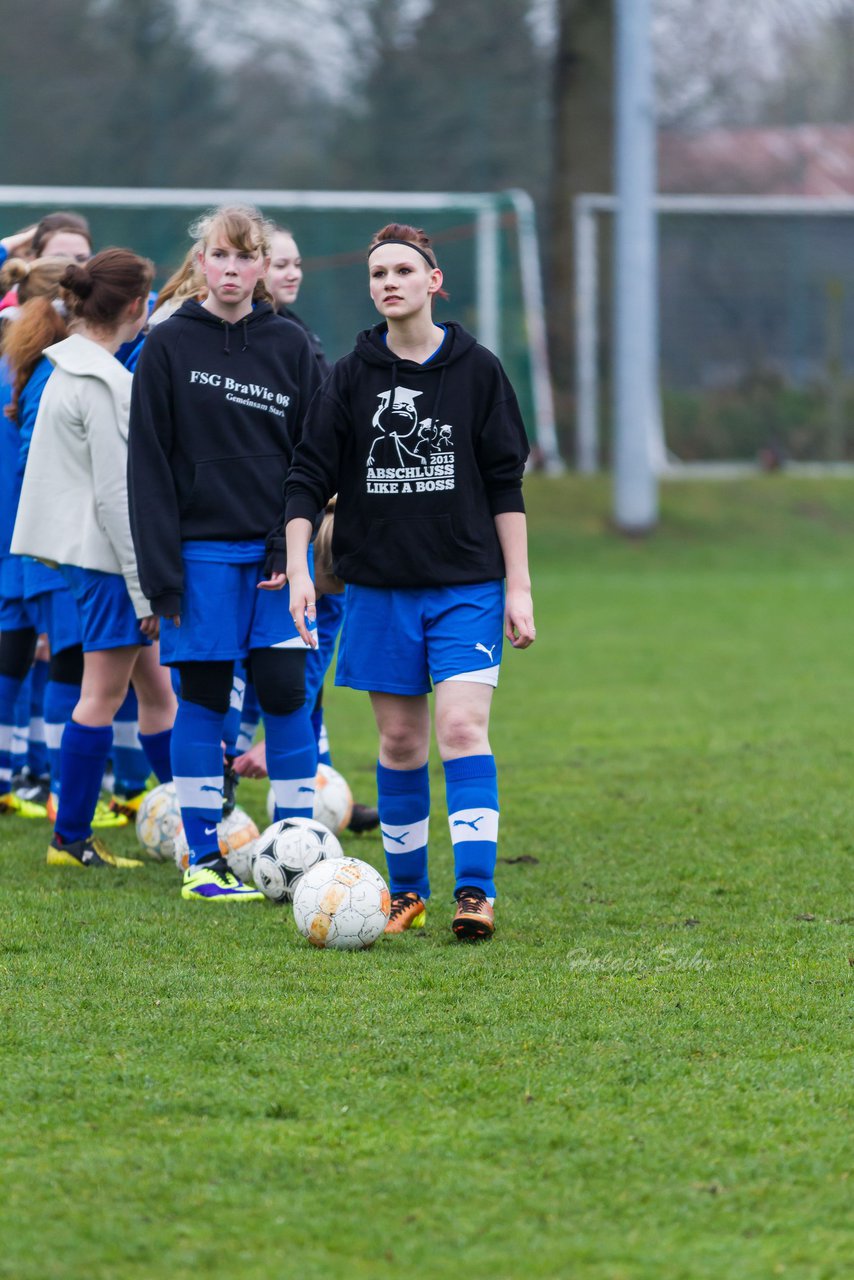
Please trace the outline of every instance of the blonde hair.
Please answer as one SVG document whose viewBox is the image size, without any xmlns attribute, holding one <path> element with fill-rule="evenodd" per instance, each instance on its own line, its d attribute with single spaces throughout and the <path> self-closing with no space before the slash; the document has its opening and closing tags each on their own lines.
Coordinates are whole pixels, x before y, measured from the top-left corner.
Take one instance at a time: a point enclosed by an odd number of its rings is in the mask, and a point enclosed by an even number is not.
<svg viewBox="0 0 854 1280">
<path fill-rule="evenodd" d="M 58 285 L 67 265 L 67 259 L 48 257 L 28 261 L 20 258 L 9 259 L 0 270 L 0 291 L 5 292 L 17 285 L 17 299 L 21 305 L 33 298 L 44 296 L 56 297 L 58 293 Z"/>
<path fill-rule="evenodd" d="M 226 242 L 240 251 L 255 254 L 263 258 L 269 258 L 271 254 L 271 239 L 275 229 L 273 223 L 266 219 L 257 207 L 247 204 L 222 205 L 208 211 L 190 224 L 189 233 L 196 245 L 197 251 L 204 251 L 213 235 L 218 232 L 222 235 Z M 256 284 L 253 294 L 253 302 L 264 301 L 272 302 L 272 297 L 262 277 Z"/>
<path fill-rule="evenodd" d="M 201 246 L 194 243 L 187 252 L 181 265 L 169 278 L 160 290 L 150 321 L 156 324 L 162 317 L 158 316 L 158 312 L 169 304 L 169 314 L 173 313 L 181 303 L 189 299 L 199 300 L 205 296 L 207 291 L 205 282 L 199 268 L 197 256 Z"/>
</svg>

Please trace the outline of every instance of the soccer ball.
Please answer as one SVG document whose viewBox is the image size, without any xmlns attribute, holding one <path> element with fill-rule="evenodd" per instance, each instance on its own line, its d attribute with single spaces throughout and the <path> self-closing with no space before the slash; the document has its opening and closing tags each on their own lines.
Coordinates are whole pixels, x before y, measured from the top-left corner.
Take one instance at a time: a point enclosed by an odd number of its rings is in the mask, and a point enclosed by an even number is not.
<svg viewBox="0 0 854 1280">
<path fill-rule="evenodd" d="M 347 857 L 324 860 L 305 872 L 296 887 L 293 897 L 294 919 L 299 932 L 318 948 L 351 950 L 369 948 L 383 932 L 388 921 L 390 910 L 390 893 L 381 875 L 371 866 L 362 860 Z"/>
<path fill-rule="evenodd" d="M 236 858 L 244 868 L 246 864 L 245 850 L 258 839 L 259 833 L 257 826 L 249 815 L 238 806 L 218 824 L 218 840 L 221 853 L 227 860 L 233 872 L 242 879 L 246 878 L 236 870 L 233 862 Z"/>
<path fill-rule="evenodd" d="M 342 775 L 329 765 L 320 764 L 315 782 L 315 793 L 313 811 L 314 819 L 322 823 L 335 833 L 339 833 L 347 827 L 352 815 L 353 799 L 350 787 Z"/>
<path fill-rule="evenodd" d="M 186 871 L 189 864 L 189 854 L 190 852 L 188 842 L 182 826 L 175 838 L 173 855 L 176 866 L 180 872 Z"/>
<path fill-rule="evenodd" d="M 329 765 L 320 764 L 315 780 L 315 792 L 313 808 L 313 818 L 327 827 L 333 833 L 338 834 L 348 826 L 352 815 L 353 797 L 348 784 L 342 775 Z M 271 786 L 267 795 L 267 812 L 272 823 L 275 817 L 275 795 Z"/>
<path fill-rule="evenodd" d="M 174 783 L 168 782 L 158 786 L 145 795 L 136 817 L 136 832 L 141 844 L 150 857 L 157 861 L 168 861 L 174 857 L 176 837 L 184 831 Z"/>
<path fill-rule="evenodd" d="M 255 845 L 255 855 L 252 875 L 256 884 L 272 901 L 283 902 L 292 898 L 295 886 L 306 871 L 321 859 L 343 857 L 343 850 L 335 835 L 322 824 L 306 818 L 289 818 L 273 824 L 262 833 Z"/>
</svg>

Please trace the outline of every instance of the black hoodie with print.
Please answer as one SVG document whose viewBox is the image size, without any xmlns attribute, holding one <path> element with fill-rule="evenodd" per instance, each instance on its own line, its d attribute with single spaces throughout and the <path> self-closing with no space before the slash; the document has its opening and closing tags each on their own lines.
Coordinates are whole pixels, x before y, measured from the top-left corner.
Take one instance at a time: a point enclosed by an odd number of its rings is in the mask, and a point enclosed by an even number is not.
<svg viewBox="0 0 854 1280">
<path fill-rule="evenodd" d="M 133 382 L 129 434 L 128 485 L 131 526 L 142 588 L 157 615 L 179 614 L 184 583 L 181 543 L 193 539 L 228 541 L 265 539 L 272 531 L 281 535 L 283 520 L 283 484 L 310 400 L 320 383 L 319 367 L 303 330 L 261 302 L 245 319 L 233 324 L 222 321 L 195 301 L 189 301 L 147 336 Z"/>
<path fill-rule="evenodd" d="M 384 587 L 422 587 L 480 582 L 504 578 L 505 569 L 493 517 L 504 512 L 525 510 L 520 486 L 529 449 L 515 394 L 498 359 L 455 322 L 447 324 L 445 337 L 437 353 L 424 365 L 396 357 L 386 344 L 387 326 L 383 323 L 359 335 L 354 352 L 338 361 L 311 406 L 286 484 L 286 519 L 314 517 L 332 495 L 338 492 L 332 548 L 335 573 L 348 583 Z"/>
</svg>

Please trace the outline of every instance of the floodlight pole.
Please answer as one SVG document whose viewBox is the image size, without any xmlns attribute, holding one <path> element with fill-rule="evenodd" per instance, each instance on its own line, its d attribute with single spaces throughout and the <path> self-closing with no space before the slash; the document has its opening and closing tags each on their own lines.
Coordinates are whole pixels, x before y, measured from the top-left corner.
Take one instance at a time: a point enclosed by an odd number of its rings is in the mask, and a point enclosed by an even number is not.
<svg viewBox="0 0 854 1280">
<path fill-rule="evenodd" d="M 650 532 L 658 522 L 658 483 L 650 444 L 656 399 L 653 379 L 656 362 L 656 227 L 654 206 L 655 180 L 655 137 L 650 0 L 616 0 L 616 100 L 615 189 L 617 197 L 614 274 L 614 519 L 618 529 L 630 535 Z"/>
</svg>

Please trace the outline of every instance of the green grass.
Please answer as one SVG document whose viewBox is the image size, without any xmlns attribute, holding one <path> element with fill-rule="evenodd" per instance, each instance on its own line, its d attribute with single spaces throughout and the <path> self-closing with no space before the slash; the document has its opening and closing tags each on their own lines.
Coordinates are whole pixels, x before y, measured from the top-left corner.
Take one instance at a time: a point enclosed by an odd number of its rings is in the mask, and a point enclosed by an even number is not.
<svg viewBox="0 0 854 1280">
<path fill-rule="evenodd" d="M 0 1276 L 23 1280 L 150 1280 L 450 1276 L 603 1280 L 826 1280 L 851 1274 L 851 1168 L 854 779 L 854 485 L 770 477 L 726 485 L 691 483 L 664 489 L 662 526 L 654 540 L 628 543 L 609 532 L 606 483 L 532 477 L 528 490 L 539 640 L 528 654 L 507 653 L 492 726 L 502 793 L 501 857 L 500 882 L 497 935 L 488 946 L 460 947 L 449 933 L 450 854 L 440 768 L 434 760 L 433 896 L 426 929 L 354 954 L 315 953 L 297 937 L 289 912 L 266 905 L 218 911 L 181 903 L 170 867 L 100 875 L 50 872 L 42 862 L 47 830 L 11 817 L 2 821 L 0 1149 L 3 1153 Z M 329 689 L 328 716 L 337 764 L 360 799 L 372 799 L 375 738 L 364 696 Z M 383 866 L 378 837 L 347 838 L 346 849 Z M 264 789 L 243 784 L 240 799 L 259 818 Z"/>
</svg>

